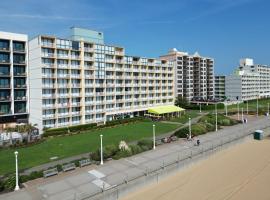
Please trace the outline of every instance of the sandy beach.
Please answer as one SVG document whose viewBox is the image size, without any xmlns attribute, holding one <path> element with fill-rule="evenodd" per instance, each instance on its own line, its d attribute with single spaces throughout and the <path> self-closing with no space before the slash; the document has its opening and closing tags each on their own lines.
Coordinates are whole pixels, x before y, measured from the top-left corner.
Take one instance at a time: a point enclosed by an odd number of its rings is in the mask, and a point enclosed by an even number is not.
<svg viewBox="0 0 270 200">
<path fill-rule="evenodd" d="M 121 200 L 173 200 L 177 199 L 186 200 L 251 200 L 257 199 L 260 200 L 270 200 L 270 139 L 266 139 L 262 141 L 251 140 L 222 151 L 214 155 L 207 159 L 178 172 L 178 173 L 164 179 L 157 184 L 150 185 L 140 190 L 130 194 Z"/>
</svg>

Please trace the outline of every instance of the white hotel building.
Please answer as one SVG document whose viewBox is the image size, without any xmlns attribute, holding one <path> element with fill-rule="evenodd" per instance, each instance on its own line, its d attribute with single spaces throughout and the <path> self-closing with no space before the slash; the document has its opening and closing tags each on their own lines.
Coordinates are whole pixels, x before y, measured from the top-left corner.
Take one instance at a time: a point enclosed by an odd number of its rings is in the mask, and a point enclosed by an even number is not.
<svg viewBox="0 0 270 200">
<path fill-rule="evenodd" d="M 72 39 L 62 39 L 52 36 L 39 36 L 33 39 L 29 43 L 30 92 L 30 115 L 29 122 L 38 124 L 41 133 L 43 128 L 48 128 L 68 126 L 90 123 L 103 123 L 114 118 L 119 115 L 124 115 L 135 116 L 144 114 L 149 107 L 161 105 L 174 105 L 174 64 L 170 61 L 139 57 L 126 56 L 124 48 L 115 46 L 103 45 L 103 33 L 77 28 L 73 28 Z"/>
</svg>

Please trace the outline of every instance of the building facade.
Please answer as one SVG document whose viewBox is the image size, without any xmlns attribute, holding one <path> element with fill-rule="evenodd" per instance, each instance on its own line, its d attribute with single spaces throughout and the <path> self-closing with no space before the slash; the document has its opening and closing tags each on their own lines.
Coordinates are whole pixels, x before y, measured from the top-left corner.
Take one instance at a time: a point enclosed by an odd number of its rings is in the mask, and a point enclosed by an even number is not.
<svg viewBox="0 0 270 200">
<path fill-rule="evenodd" d="M 215 90 L 214 88 L 215 94 L 215 99 L 222 100 L 226 99 L 225 98 L 225 76 L 219 75 L 221 76 L 215 76 L 214 82 Z"/>
<path fill-rule="evenodd" d="M 175 75 L 175 97 L 180 96 L 185 98 L 190 101 L 193 100 L 202 100 L 200 99 L 208 100 L 214 98 L 214 60 L 211 58 L 201 57 L 197 52 L 193 55 L 189 55 L 188 53 L 184 52 L 177 51 L 176 49 L 172 49 L 167 55 L 160 56 L 161 59 L 164 59 L 175 63 L 175 69 L 174 73 Z"/>
<path fill-rule="evenodd" d="M 270 67 L 266 65 L 264 65 L 254 64 L 253 59 L 247 58 L 240 60 L 240 64 L 236 72 L 230 76 L 226 77 L 226 95 L 229 99 L 231 97 L 233 101 L 237 97 L 241 100 L 245 101 L 246 100 L 250 100 L 258 98 L 265 98 L 270 97 Z M 234 81 L 238 80 L 237 83 Z"/>
<path fill-rule="evenodd" d="M 81 38 L 78 32 L 75 35 L 81 40 L 72 40 L 62 39 L 50 36 L 38 36 L 29 42 L 30 91 L 30 122 L 38 124 L 40 131 L 44 128 L 51 128 L 75 125 L 89 123 L 103 123 L 108 120 L 112 120 L 117 117 L 142 115 L 149 107 L 161 105 L 170 105 L 174 104 L 174 78 L 173 63 L 166 60 L 161 60 L 149 58 L 135 57 L 125 55 L 125 50 L 121 47 L 107 45 L 91 42 L 90 37 L 86 41 Z"/>
<path fill-rule="evenodd" d="M 27 121 L 28 115 L 28 99 L 29 94 L 28 85 L 28 44 L 27 46 L 28 35 L 5 32 L 0 32 L 0 129 L 5 128 L 9 124 L 16 123 L 20 121 Z"/>
</svg>

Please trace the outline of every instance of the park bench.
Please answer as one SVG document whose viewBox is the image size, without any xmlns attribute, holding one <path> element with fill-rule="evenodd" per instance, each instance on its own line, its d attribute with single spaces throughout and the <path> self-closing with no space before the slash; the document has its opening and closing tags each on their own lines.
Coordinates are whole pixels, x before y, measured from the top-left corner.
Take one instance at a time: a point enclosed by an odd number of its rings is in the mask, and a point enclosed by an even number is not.
<svg viewBox="0 0 270 200">
<path fill-rule="evenodd" d="M 61 166 L 63 167 L 62 168 L 64 172 L 72 170 L 74 170 L 76 167 L 74 163 L 69 163 Z"/>
<path fill-rule="evenodd" d="M 91 164 L 91 160 L 89 159 L 83 159 L 85 160 L 80 160 L 79 162 L 79 166 L 82 167 L 86 166 Z"/>
<path fill-rule="evenodd" d="M 58 172 L 57 168 L 53 168 L 51 169 L 50 169 L 43 171 L 43 177 L 45 178 L 59 174 L 58 173 Z"/>
</svg>

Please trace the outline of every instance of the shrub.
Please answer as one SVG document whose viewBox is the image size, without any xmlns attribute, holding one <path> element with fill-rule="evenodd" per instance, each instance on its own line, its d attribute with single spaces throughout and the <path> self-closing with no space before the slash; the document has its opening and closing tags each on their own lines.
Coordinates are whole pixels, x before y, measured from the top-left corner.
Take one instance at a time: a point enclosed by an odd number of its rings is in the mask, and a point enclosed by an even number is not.
<svg viewBox="0 0 270 200">
<path fill-rule="evenodd" d="M 198 124 L 195 124 L 191 126 L 191 131 L 192 135 L 198 136 L 199 135 L 205 134 L 207 131 L 206 126 L 201 123 L 196 123 Z"/>
<path fill-rule="evenodd" d="M 109 146 L 105 146 L 103 153 L 104 160 L 105 159 L 110 158 L 114 156 L 119 150 L 117 146 L 115 145 L 107 145 Z"/>
<path fill-rule="evenodd" d="M 129 150 L 121 150 L 117 152 L 113 157 L 113 159 L 117 160 L 122 158 L 131 156 L 132 154 L 133 153 Z"/>
<path fill-rule="evenodd" d="M 142 149 L 143 147 L 147 148 L 147 150 L 151 149 L 153 146 L 153 141 L 152 140 L 144 139 L 139 141 L 138 141 L 137 145 L 141 147 Z"/>
<path fill-rule="evenodd" d="M 132 155 L 138 154 L 144 151 L 143 150 L 139 145 L 131 145 L 129 146 L 130 148 L 131 153 L 132 151 Z"/>
<path fill-rule="evenodd" d="M 186 138 L 189 133 L 189 129 L 190 128 L 187 127 L 183 128 L 175 132 L 174 135 L 178 137 L 179 138 Z"/>
<path fill-rule="evenodd" d="M 0 179 L 0 192 L 4 191 L 4 189 L 5 189 L 3 180 Z"/>
<path fill-rule="evenodd" d="M 9 175 L 4 181 L 3 184 L 4 188 L 6 191 L 10 191 L 14 190 L 14 189 L 16 185 L 16 179 L 15 174 L 13 174 Z"/>
</svg>

